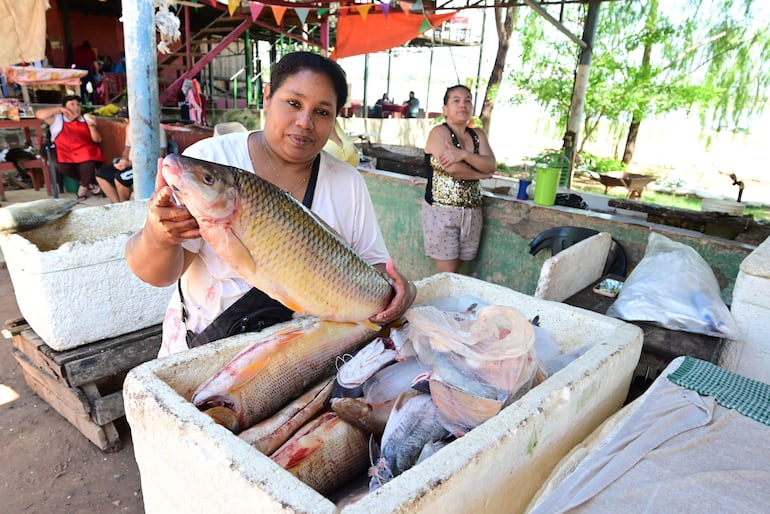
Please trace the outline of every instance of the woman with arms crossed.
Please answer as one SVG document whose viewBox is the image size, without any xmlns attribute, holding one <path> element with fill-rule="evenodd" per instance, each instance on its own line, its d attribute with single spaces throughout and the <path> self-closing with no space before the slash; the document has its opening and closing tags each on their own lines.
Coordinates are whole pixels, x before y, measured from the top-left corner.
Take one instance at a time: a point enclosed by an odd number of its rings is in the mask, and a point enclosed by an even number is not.
<svg viewBox="0 0 770 514">
<path fill-rule="evenodd" d="M 394 295 L 389 306 L 371 319 L 374 323 L 385 324 L 401 317 L 414 300 L 416 289 L 392 266 L 363 177 L 355 169 L 322 151 L 347 96 L 347 81 L 343 70 L 330 59 L 308 52 L 296 52 L 284 56 L 273 68 L 264 101 L 265 125 L 264 131 L 238 132 L 203 140 L 185 150 L 185 155 L 236 167 L 253 172 L 303 203 L 335 230 L 368 262 L 389 275 L 392 280 Z M 201 238 L 196 221 L 185 208 L 176 205 L 171 196 L 171 189 L 163 181 L 159 172 L 156 190 L 149 201 L 146 225 L 127 244 L 127 260 L 130 268 L 140 279 L 157 286 L 167 286 L 180 279 L 164 319 L 162 344 L 159 356 L 168 355 L 207 342 L 206 327 L 237 301 L 251 296 L 253 291 L 260 293 L 253 309 L 265 315 L 247 330 L 259 330 L 272 324 L 290 319 L 293 314 L 289 309 L 250 286 L 219 259 Z"/>
<path fill-rule="evenodd" d="M 443 112 L 446 122 L 431 129 L 426 143 L 425 154 L 428 178 L 423 209 L 423 226 L 425 254 L 434 259 L 438 272 L 458 272 L 463 261 L 469 261 L 475 258 L 480 240 L 483 222 L 482 213 L 482 194 L 480 180 L 490 178 L 496 170 L 496 160 L 483 129 L 468 127 L 473 114 L 473 108 L 470 90 L 461 84 L 447 88 L 444 98 Z"/>
</svg>

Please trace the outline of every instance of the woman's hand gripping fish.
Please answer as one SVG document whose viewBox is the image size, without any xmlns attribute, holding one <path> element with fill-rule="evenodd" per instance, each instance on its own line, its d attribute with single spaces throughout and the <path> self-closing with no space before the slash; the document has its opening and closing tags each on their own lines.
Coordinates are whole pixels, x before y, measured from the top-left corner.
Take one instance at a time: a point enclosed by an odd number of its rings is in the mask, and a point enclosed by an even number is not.
<svg viewBox="0 0 770 514">
<path fill-rule="evenodd" d="M 294 311 L 333 321 L 361 323 L 371 325 L 368 319 L 385 309 L 392 298 L 393 290 L 386 278 L 362 258 L 318 217 L 280 189 L 254 174 L 231 167 L 170 153 L 163 161 L 162 174 L 176 196 L 198 222 L 202 238 L 211 246 L 215 253 L 245 280 Z"/>
</svg>

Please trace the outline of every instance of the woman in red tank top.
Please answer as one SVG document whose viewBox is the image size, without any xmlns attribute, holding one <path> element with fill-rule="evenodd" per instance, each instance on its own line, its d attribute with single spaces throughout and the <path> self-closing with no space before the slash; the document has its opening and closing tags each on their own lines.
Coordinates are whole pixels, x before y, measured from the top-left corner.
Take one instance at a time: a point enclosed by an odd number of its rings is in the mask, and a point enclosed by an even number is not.
<svg viewBox="0 0 770 514">
<path fill-rule="evenodd" d="M 95 181 L 95 170 L 103 165 L 103 158 L 101 150 L 98 144 L 102 139 L 93 116 L 81 114 L 80 96 L 68 95 L 63 98 L 61 106 L 55 106 L 38 109 L 35 116 L 47 124 L 51 133 L 51 139 L 55 146 L 57 170 L 66 176 L 78 181 L 80 185 L 77 194 L 79 200 L 85 200 L 89 193 L 96 195 L 102 193 Z"/>
</svg>

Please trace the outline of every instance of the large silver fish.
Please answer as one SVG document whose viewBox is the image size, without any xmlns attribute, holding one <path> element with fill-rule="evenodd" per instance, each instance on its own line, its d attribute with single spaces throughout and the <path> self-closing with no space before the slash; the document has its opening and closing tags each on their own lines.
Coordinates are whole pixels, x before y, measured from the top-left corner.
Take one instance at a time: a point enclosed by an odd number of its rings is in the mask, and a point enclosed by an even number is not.
<svg viewBox="0 0 770 514">
<path fill-rule="evenodd" d="M 202 410 L 214 409 L 210 414 L 221 424 L 238 433 L 274 414 L 289 402 L 304 392 L 310 384 L 333 373 L 336 359 L 341 355 L 355 351 L 378 334 L 361 324 L 320 321 L 306 327 L 277 332 L 243 350 L 210 378 L 198 387 L 191 401 Z"/>
<path fill-rule="evenodd" d="M 238 436 L 262 453 L 269 456 L 305 424 L 321 412 L 330 397 L 333 386 L 333 378 L 329 378 L 320 382 L 291 402 L 274 415 L 241 432 Z"/>
<path fill-rule="evenodd" d="M 322 494 L 329 493 L 356 476 L 365 470 L 368 462 L 368 436 L 361 430 L 345 422 L 334 413 L 325 413 L 308 423 L 295 434 L 282 446 L 269 457 L 309 486 Z"/>
<path fill-rule="evenodd" d="M 380 457 L 375 464 L 369 471 L 371 477 L 370 484 L 370 492 L 378 489 L 381 485 L 410 468 L 416 463 L 425 446 L 448 437 L 449 433 L 442 425 L 439 414 L 429 394 L 408 391 L 399 396 L 394 405 L 382 436 Z"/>
<path fill-rule="evenodd" d="M 0 209 L 0 231 L 13 232 L 21 232 L 31 230 L 39 227 L 49 222 L 60 218 L 69 213 L 72 209 L 77 204 L 77 200 L 69 200 L 48 198 L 43 199 L 13 204 Z"/>
<path fill-rule="evenodd" d="M 202 237 L 222 259 L 245 280 L 296 312 L 308 314 L 332 321 L 366 323 L 369 318 L 382 311 L 389 304 L 393 291 L 388 280 L 362 258 L 318 217 L 285 192 L 254 174 L 234 168 L 171 153 L 164 158 L 162 172 L 166 181 L 199 224 Z"/>
</svg>

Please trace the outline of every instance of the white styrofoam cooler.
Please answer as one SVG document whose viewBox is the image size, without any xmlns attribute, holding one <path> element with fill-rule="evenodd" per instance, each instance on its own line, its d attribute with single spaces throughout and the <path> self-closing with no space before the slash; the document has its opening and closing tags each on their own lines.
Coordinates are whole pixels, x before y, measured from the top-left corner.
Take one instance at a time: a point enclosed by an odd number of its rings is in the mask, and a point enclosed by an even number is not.
<svg viewBox="0 0 770 514">
<path fill-rule="evenodd" d="M 720 356 L 720 366 L 753 379 L 770 383 L 770 238 L 768 238 L 748 255 L 741 264 L 733 290 L 731 312 L 742 332 L 743 340 L 727 340 Z"/>
<path fill-rule="evenodd" d="M 489 303 L 516 307 L 529 318 L 539 314 L 542 327 L 550 330 L 560 347 L 568 352 L 593 343 L 593 348 L 491 419 L 359 501 L 341 509 L 344 514 L 414 512 L 498 512 L 507 514 L 522 511 L 559 459 L 622 405 L 641 352 L 643 335 L 638 326 L 563 304 L 536 299 L 509 289 L 464 276 L 441 273 L 418 282 L 418 303 L 448 296 L 473 295 Z M 146 513 L 187 512 L 338 513 L 336 504 L 307 486 L 201 412 L 189 400 L 195 388 L 245 346 L 268 334 L 241 335 L 141 365 L 131 371 L 124 384 L 124 403 L 141 478 Z"/>
<path fill-rule="evenodd" d="M 0 244 L 12 282 L 20 312 L 28 324 L 46 344 L 56 351 L 67 350 L 87 343 L 121 335 L 160 323 L 163 319 L 173 288 L 156 288 L 141 281 L 127 267 L 125 249 L 128 238 L 143 225 L 147 210 L 147 201 L 136 201 L 75 209 L 66 216 L 31 231 L 19 233 L 0 233 Z"/>
</svg>

